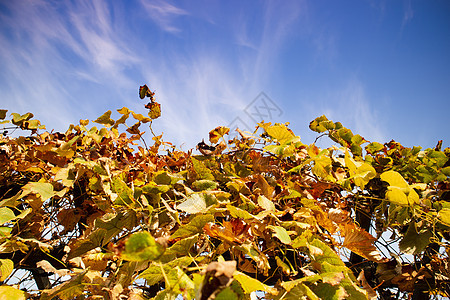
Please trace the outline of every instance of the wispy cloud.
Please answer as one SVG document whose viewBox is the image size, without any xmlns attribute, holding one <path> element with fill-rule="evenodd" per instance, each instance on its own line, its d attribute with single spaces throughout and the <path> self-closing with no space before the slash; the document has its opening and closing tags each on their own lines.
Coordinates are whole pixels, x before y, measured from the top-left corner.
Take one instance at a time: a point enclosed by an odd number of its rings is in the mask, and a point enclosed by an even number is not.
<svg viewBox="0 0 450 300">
<path fill-rule="evenodd" d="M 74 122 L 82 116 L 91 117 L 99 112 L 94 107 L 96 102 L 82 99 L 89 96 L 87 93 L 89 82 L 104 85 L 104 90 L 113 95 L 115 90 L 132 83 L 125 73 L 126 68 L 138 62 L 131 50 L 127 47 L 120 28 L 117 27 L 110 13 L 111 9 L 106 2 L 98 1 L 54 2 L 39 0 L 5 2 L 5 7 L 0 14 L 2 31 L 0 35 L 1 47 L 0 57 L 3 65 L 2 82 L 4 93 L 4 105 L 18 110 L 31 111 L 44 120 L 48 127 L 64 130 L 69 122 Z M 106 100 L 99 97 L 98 101 Z M 89 97 L 96 97 L 95 93 Z"/>
<path fill-rule="evenodd" d="M 411 0 L 405 0 L 404 3 L 404 7 L 402 23 L 402 29 L 413 19 L 414 15 L 414 11 L 412 7 L 412 3 Z"/>
<path fill-rule="evenodd" d="M 159 27 L 165 31 L 173 33 L 180 31 L 180 28 L 174 25 L 173 26 L 173 21 L 176 17 L 189 14 L 188 12 L 172 4 L 167 1 L 161 0 L 141 0 L 141 4 L 145 9 L 147 13 L 147 16 L 151 18 Z"/>
<path fill-rule="evenodd" d="M 335 122 L 339 121 L 346 127 L 352 130 L 353 134 L 359 134 L 370 141 L 385 142 L 388 136 L 386 132 L 387 129 L 383 127 L 384 120 L 380 110 L 371 103 L 378 103 L 377 99 L 370 99 L 367 94 L 365 86 L 358 78 L 350 77 L 343 86 L 342 88 L 330 90 L 320 96 L 307 108 L 309 112 L 313 112 L 312 115 L 318 116 L 324 114 L 330 119 Z"/>
<path fill-rule="evenodd" d="M 131 13 L 136 13 L 139 7 L 123 7 L 118 2 L 98 1 L 55 2 L 40 0 L 7 2 L 5 10 L 1 12 L 0 57 L 4 69 L 0 86 L 5 92 L 3 105 L 22 111 L 32 111 L 50 127 L 65 130 L 67 125 L 81 118 L 94 119 L 106 110 L 127 106 L 138 111 L 142 109 L 143 103 L 137 99 L 137 88 L 139 84 L 148 83 L 152 89 L 157 89 L 157 99 L 162 103 L 163 117 L 154 123 L 155 131 L 164 131 L 167 140 L 177 143 L 187 142 L 187 146 L 191 147 L 217 125 L 225 125 L 241 114 L 246 106 L 269 84 L 272 71 L 277 65 L 283 45 L 293 33 L 294 24 L 304 12 L 304 2 L 295 1 L 281 5 L 276 2 L 269 1 L 257 11 L 252 19 L 245 18 L 244 7 L 241 14 L 213 18 L 193 9 L 180 7 L 165 1 L 141 1 L 140 5 L 145 8 L 145 12 L 163 32 L 182 33 L 184 28 L 177 26 L 177 17 L 193 18 L 190 34 L 197 37 L 193 40 L 175 34 L 175 40 L 165 40 L 164 45 L 154 44 L 143 33 L 149 29 L 138 27 L 129 20 Z M 213 40 L 204 33 L 218 31 L 226 27 L 226 36 Z M 201 26 L 211 26 L 205 32 Z"/>
</svg>

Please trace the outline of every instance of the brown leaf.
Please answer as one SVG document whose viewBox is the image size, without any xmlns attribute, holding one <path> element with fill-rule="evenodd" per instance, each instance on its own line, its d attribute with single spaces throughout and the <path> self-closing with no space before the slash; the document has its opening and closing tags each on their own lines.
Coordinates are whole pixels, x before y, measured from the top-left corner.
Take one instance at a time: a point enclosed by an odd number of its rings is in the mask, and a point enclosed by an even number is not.
<svg viewBox="0 0 450 300">
<path fill-rule="evenodd" d="M 205 276 L 202 285 L 200 295 L 200 300 L 205 300 L 214 299 L 216 294 L 232 282 L 233 275 L 236 270 L 236 261 L 223 261 L 221 262 L 213 262 L 209 264 L 204 272 Z"/>
<path fill-rule="evenodd" d="M 60 224 L 64 226 L 64 232 L 69 232 L 75 229 L 76 224 L 78 223 L 81 217 L 81 216 L 76 208 L 69 208 L 71 209 L 66 209 L 59 212 L 57 216 L 57 218 L 60 223 Z"/>
<path fill-rule="evenodd" d="M 345 237 L 344 241 L 343 246 L 347 248 L 353 252 L 369 260 L 377 262 L 384 262 L 388 260 L 382 257 L 380 253 L 373 244 L 377 240 L 373 236 L 363 229 L 357 226 L 353 223 L 346 223 L 340 224 L 341 234 Z"/>
</svg>

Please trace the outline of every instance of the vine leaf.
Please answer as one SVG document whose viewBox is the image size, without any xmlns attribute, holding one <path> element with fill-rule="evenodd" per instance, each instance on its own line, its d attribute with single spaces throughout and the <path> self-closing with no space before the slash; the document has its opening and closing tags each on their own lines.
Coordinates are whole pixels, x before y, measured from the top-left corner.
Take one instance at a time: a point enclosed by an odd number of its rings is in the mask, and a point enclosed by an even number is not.
<svg viewBox="0 0 450 300">
<path fill-rule="evenodd" d="M 12 260 L 8 259 L 0 259 L 0 281 L 5 281 L 7 277 L 11 274 L 14 268 L 14 264 Z"/>
<path fill-rule="evenodd" d="M 258 280 L 253 278 L 238 271 L 236 271 L 233 276 L 233 278 L 239 282 L 242 288 L 246 294 L 249 294 L 256 291 L 263 291 L 273 295 L 275 295 L 278 293 L 277 289 L 271 287 L 265 284 L 264 284 Z"/>
<path fill-rule="evenodd" d="M 195 193 L 184 199 L 186 200 L 177 206 L 176 208 L 185 212 L 192 214 L 203 212 L 206 210 L 207 206 L 204 194 L 200 193 Z"/>
<path fill-rule="evenodd" d="M 165 252 L 165 247 L 157 242 L 149 232 L 144 231 L 132 234 L 125 244 L 125 251 L 121 252 L 122 257 L 126 260 L 133 261 L 142 261 L 155 260 L 161 256 Z"/>
<path fill-rule="evenodd" d="M 385 262 L 387 259 L 383 258 L 379 252 L 373 244 L 376 238 L 371 235 L 366 231 L 353 223 L 346 223 L 340 224 L 341 234 L 345 237 L 344 241 L 343 246 L 347 248 L 353 252 L 369 260 L 377 262 Z"/>
<path fill-rule="evenodd" d="M 217 127 L 209 132 L 209 138 L 210 142 L 214 144 L 218 143 L 219 139 L 223 137 L 224 137 L 224 135 L 228 134 L 230 130 L 228 127 L 220 126 Z"/>
<path fill-rule="evenodd" d="M 3 300 L 23 300 L 27 299 L 27 294 L 23 291 L 15 288 L 11 286 L 3 285 L 1 286 L 0 287 L 0 295 L 2 295 L 1 298 Z"/>
<path fill-rule="evenodd" d="M 430 242 L 429 240 L 434 234 L 427 228 L 422 228 L 418 233 L 416 222 L 412 221 L 409 225 L 405 235 L 403 237 L 399 244 L 399 249 L 407 254 L 418 254 L 422 252 L 427 247 Z"/>
<path fill-rule="evenodd" d="M 115 122 L 112 118 L 111 120 L 111 113 L 113 113 L 109 110 L 95 120 L 94 122 L 97 123 L 104 125 L 107 127 L 109 127 L 115 124 Z"/>
<path fill-rule="evenodd" d="M 288 233 L 284 227 L 278 226 L 268 225 L 267 228 L 273 230 L 274 232 L 274 236 L 278 238 L 282 243 L 290 245 L 292 242 L 292 241 Z"/>
<path fill-rule="evenodd" d="M 40 299 L 43 300 L 47 300 L 52 299 L 57 296 L 63 300 L 67 300 L 76 298 L 77 296 L 81 295 L 84 289 L 84 284 L 83 286 L 82 281 L 88 270 L 86 270 L 74 276 L 68 281 L 49 290 L 44 290 Z"/>
</svg>

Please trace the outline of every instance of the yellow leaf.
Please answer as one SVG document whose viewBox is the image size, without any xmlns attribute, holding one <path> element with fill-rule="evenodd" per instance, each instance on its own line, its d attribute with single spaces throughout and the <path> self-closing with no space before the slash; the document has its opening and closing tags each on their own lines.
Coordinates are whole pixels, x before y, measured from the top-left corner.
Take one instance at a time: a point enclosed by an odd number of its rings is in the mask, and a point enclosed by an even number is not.
<svg viewBox="0 0 450 300">
<path fill-rule="evenodd" d="M 450 208 L 443 208 L 438 212 L 438 216 L 437 216 L 440 221 L 445 224 L 449 226 L 450 226 Z"/>
<path fill-rule="evenodd" d="M 276 289 L 264 284 L 258 280 L 248 276 L 238 271 L 236 271 L 233 276 L 234 279 L 238 281 L 246 294 L 248 294 L 255 291 L 263 291 L 273 295 L 274 295 L 278 294 Z"/>
<path fill-rule="evenodd" d="M 25 300 L 26 298 L 26 293 L 20 290 L 10 286 L 4 285 L 2 286 L 0 286 L 0 300 Z"/>
<path fill-rule="evenodd" d="M 284 124 L 278 124 L 265 128 L 267 133 L 281 144 L 283 144 L 287 142 L 295 140 L 295 141 L 299 141 L 299 138 L 294 135 Z"/>
<path fill-rule="evenodd" d="M 14 265 L 12 260 L 8 259 L 0 259 L 0 281 L 4 281 L 12 272 L 14 268 Z"/>
<path fill-rule="evenodd" d="M 390 170 L 392 171 L 387 171 L 381 174 L 380 176 L 381 180 L 388 182 L 390 186 L 393 186 L 401 188 L 408 188 L 408 184 L 404 178 L 403 179 L 402 175 L 397 172 Z"/>
</svg>

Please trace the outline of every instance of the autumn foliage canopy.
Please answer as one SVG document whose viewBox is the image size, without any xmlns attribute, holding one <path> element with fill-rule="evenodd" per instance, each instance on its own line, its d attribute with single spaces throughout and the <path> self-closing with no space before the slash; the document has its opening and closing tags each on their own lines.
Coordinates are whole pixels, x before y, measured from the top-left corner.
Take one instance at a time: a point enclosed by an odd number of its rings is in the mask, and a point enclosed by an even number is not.
<svg viewBox="0 0 450 300">
<path fill-rule="evenodd" d="M 1 299 L 171 299 L 250 299 L 251 294 L 268 299 L 394 299 L 411 296 L 423 299 L 449 295 L 450 213 L 450 149 L 441 150 L 441 142 L 433 149 L 407 148 L 392 140 L 384 144 L 369 141 L 323 116 L 310 122 L 310 129 L 318 133 L 318 138 L 330 138 L 335 144 L 325 150 L 305 143 L 285 124 L 260 123 L 254 132 L 238 131 L 237 138 L 229 138 L 229 128 L 218 127 L 209 132 L 209 143 L 199 143 L 198 150 L 182 151 L 153 132 L 151 125 L 161 114 L 161 107 L 147 86 L 141 86 L 139 93 L 141 99 L 149 98 L 146 116 L 124 108 L 117 110 L 119 116 L 113 120 L 110 110 L 91 123 L 87 119 L 71 125 L 66 132 L 49 132 L 29 113 L 23 115 L 0 110 L 1 134 L 0 145 L 0 291 Z M 144 131 L 151 139 L 144 140 Z"/>
</svg>

